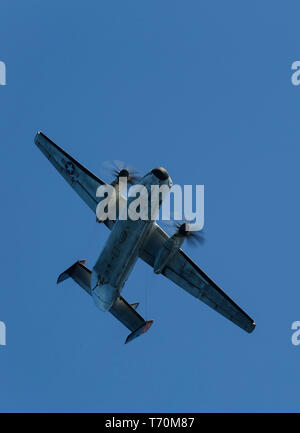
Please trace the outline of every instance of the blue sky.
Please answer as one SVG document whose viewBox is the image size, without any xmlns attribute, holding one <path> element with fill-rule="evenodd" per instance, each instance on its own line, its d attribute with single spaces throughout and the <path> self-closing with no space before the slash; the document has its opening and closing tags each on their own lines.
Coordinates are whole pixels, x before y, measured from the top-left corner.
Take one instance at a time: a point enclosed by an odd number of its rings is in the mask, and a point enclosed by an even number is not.
<svg viewBox="0 0 300 433">
<path fill-rule="evenodd" d="M 1 192 L 1 266 L 0 319 L 7 325 L 7 346 L 0 346 L 0 411 L 138 411 L 209 411 L 298 411 L 300 347 L 291 345 L 291 323 L 300 319 L 299 300 L 299 140 L 300 88 L 291 85 L 291 63 L 300 59 L 298 27 L 300 9 L 299 2 L 171 1 L 6 1 L 2 0 L 0 20 L 0 59 L 7 64 L 7 86 L 0 86 Z M 57 275 L 76 260 L 86 258 L 88 267 L 92 267 L 109 235 L 106 228 L 95 224 L 95 217 L 32 143 L 37 130 L 41 130 L 99 176 L 103 161 L 118 159 L 132 164 L 143 173 L 158 165 L 166 166 L 176 184 L 205 184 L 205 218 L 206 244 L 196 249 L 186 246 L 185 251 L 236 301 L 256 320 L 257 327 L 252 335 L 247 334 L 164 278 L 154 275 L 146 264 L 138 262 L 122 293 L 130 301 L 141 301 L 140 312 L 155 323 L 146 335 L 125 346 L 127 330 L 111 316 L 98 310 L 88 296 L 70 280 L 60 286 L 56 286 Z"/>
</svg>

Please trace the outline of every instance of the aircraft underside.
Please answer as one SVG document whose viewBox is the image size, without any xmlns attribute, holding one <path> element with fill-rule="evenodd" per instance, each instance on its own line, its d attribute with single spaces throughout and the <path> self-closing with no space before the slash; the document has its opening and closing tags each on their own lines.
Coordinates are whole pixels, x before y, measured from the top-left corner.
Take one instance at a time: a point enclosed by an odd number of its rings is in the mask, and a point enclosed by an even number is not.
<svg viewBox="0 0 300 433">
<path fill-rule="evenodd" d="M 121 213 L 115 220 L 107 219 L 99 227 L 104 225 L 111 231 L 108 239 L 101 253 L 92 270 L 87 269 L 83 260 L 76 262 L 59 276 L 57 282 L 59 283 L 70 277 L 92 297 L 97 305 L 101 310 L 108 311 L 132 332 L 127 336 L 126 343 L 147 331 L 154 321 L 145 321 L 137 312 L 138 303 L 129 304 L 121 295 L 121 291 L 138 258 L 144 261 L 151 266 L 156 274 L 164 276 L 250 334 L 255 328 L 255 322 L 211 279 L 203 271 L 180 247 L 188 233 L 185 226 L 181 225 L 171 238 L 152 220 L 141 220 L 121 219 L 120 215 L 129 205 L 130 200 L 121 199 L 122 205 Z M 92 211 L 96 216 L 96 211 L 101 199 L 96 194 L 100 186 L 107 184 L 100 179 L 42 133 L 38 132 L 35 138 L 35 143 L 61 175 Z M 150 193 L 151 185 L 167 185 L 170 189 L 172 181 L 165 169 L 159 167 L 152 170 L 143 177 L 140 182 Z M 112 183 L 115 187 L 118 183 L 118 178 Z M 158 210 L 161 203 L 157 203 Z M 151 193 L 148 198 L 151 202 Z"/>
</svg>

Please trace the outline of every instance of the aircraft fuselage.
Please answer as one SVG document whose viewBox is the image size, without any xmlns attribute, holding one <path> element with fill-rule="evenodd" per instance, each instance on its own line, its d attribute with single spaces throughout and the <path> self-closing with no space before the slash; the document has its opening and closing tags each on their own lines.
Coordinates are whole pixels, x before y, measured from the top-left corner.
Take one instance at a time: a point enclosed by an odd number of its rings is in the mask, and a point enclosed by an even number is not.
<svg viewBox="0 0 300 433">
<path fill-rule="evenodd" d="M 91 283 L 92 296 L 96 304 L 101 310 L 105 311 L 109 310 L 118 297 L 139 255 L 139 251 L 152 228 L 154 221 L 150 217 L 146 220 L 139 219 L 135 221 L 128 217 L 125 219 L 120 218 L 116 221 L 107 241 L 95 265 L 92 270 Z M 158 212 L 161 202 L 153 203 L 154 198 L 151 195 L 151 186 L 156 185 L 160 186 L 166 184 L 170 188 L 171 182 L 170 178 L 164 179 L 160 179 L 154 174 L 150 172 L 142 178 L 139 184 L 144 186 L 148 192 L 148 209 L 155 207 Z M 128 211 L 130 204 L 135 198 L 131 196 L 127 202 L 126 209 L 121 210 L 123 213 Z"/>
</svg>

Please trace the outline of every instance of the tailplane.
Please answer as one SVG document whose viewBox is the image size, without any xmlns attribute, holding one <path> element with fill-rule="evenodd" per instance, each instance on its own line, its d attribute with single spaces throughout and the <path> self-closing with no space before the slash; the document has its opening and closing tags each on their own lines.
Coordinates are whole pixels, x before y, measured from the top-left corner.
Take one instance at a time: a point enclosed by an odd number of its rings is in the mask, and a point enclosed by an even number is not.
<svg viewBox="0 0 300 433">
<path fill-rule="evenodd" d="M 125 326 L 131 331 L 126 340 L 125 343 L 128 343 L 139 336 L 147 332 L 153 323 L 153 320 L 147 321 L 139 314 L 136 310 L 138 303 L 129 304 L 122 296 L 118 297 L 113 305 L 109 311 Z"/>
<path fill-rule="evenodd" d="M 85 260 L 81 260 L 76 262 L 70 267 L 60 274 L 57 280 L 57 284 L 58 284 L 64 281 L 70 277 L 71 278 L 78 284 L 88 293 L 91 295 L 90 282 L 91 275 L 91 271 L 86 267 L 84 265 L 86 261 Z"/>
<path fill-rule="evenodd" d="M 126 301 L 123 297 L 119 296 L 115 301 L 109 311 L 115 317 L 131 331 L 126 340 L 125 343 L 129 342 L 141 335 L 147 332 L 153 323 L 153 320 L 147 321 L 136 311 L 139 303 L 137 302 L 131 304 Z M 91 272 L 85 265 L 85 260 L 81 260 L 76 262 L 62 273 L 58 276 L 57 282 L 58 284 L 69 278 L 71 278 L 88 293 L 92 296 L 92 292 L 90 286 Z"/>
<path fill-rule="evenodd" d="M 149 330 L 153 323 L 153 320 L 149 320 L 151 321 L 145 321 L 143 325 L 141 327 L 129 334 L 125 342 L 125 344 L 129 343 L 131 341 L 141 335 L 145 333 Z"/>
</svg>

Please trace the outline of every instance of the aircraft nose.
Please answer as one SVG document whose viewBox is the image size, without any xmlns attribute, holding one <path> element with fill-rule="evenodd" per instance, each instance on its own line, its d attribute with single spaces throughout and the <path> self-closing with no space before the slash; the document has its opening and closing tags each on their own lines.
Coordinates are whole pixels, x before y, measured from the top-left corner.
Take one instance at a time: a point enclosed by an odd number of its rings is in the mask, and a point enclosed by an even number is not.
<svg viewBox="0 0 300 433">
<path fill-rule="evenodd" d="M 163 180 L 167 180 L 169 177 L 169 175 L 166 169 L 162 167 L 159 167 L 155 168 L 151 171 L 158 179 Z"/>
</svg>

